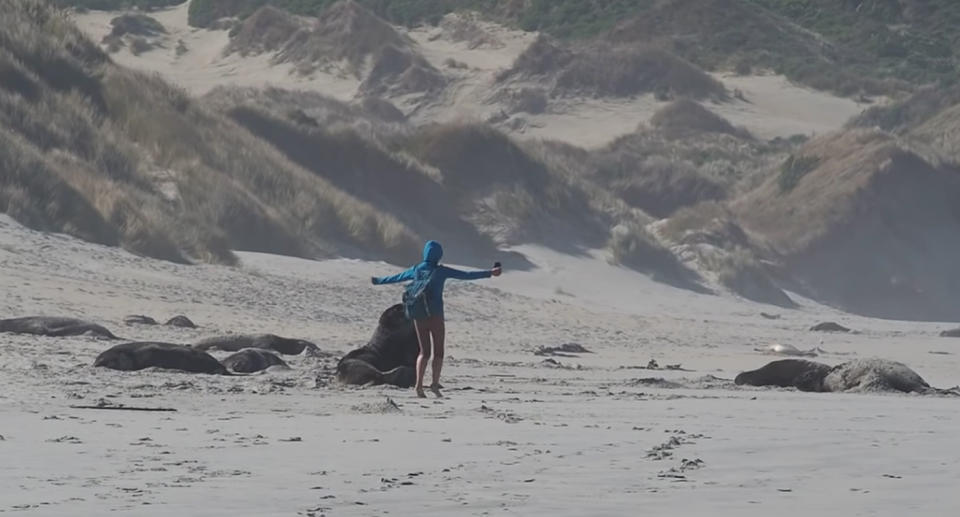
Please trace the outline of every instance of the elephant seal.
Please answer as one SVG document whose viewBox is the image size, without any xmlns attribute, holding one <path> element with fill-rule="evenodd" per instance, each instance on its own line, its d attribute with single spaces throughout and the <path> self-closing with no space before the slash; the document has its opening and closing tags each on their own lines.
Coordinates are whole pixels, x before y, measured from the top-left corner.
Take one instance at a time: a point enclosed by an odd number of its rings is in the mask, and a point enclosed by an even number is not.
<svg viewBox="0 0 960 517">
<path fill-rule="evenodd" d="M 949 337 L 960 338 L 960 328 L 955 329 L 947 330 L 941 332 L 940 337 Z"/>
<path fill-rule="evenodd" d="M 337 364 L 337 378 L 341 383 L 355 385 L 374 385 L 387 384 L 407 388 L 415 385 L 415 370 L 416 360 L 419 353 L 419 345 L 413 323 L 405 316 L 403 306 L 398 304 L 385 310 L 380 316 L 376 330 L 367 344 L 346 354 Z"/>
<path fill-rule="evenodd" d="M 157 321 L 152 318 L 148 316 L 142 315 L 129 315 L 124 317 L 124 323 L 127 325 L 157 325 Z"/>
<path fill-rule="evenodd" d="M 284 368 L 290 368 L 281 358 L 271 351 L 251 348 L 247 348 L 231 355 L 221 361 L 221 362 L 228 370 L 239 373 L 252 373 L 262 371 L 274 366 L 280 366 Z"/>
<path fill-rule="evenodd" d="M 271 334 L 262 334 L 258 335 L 232 335 L 216 337 L 203 340 L 193 346 L 199 350 L 208 350 L 213 349 L 234 352 L 247 348 L 255 348 L 274 351 L 286 355 L 297 355 L 306 350 L 313 352 L 319 352 L 318 347 L 313 343 L 303 340 L 286 338 Z"/>
<path fill-rule="evenodd" d="M 851 332 L 851 329 L 842 326 L 834 322 L 824 322 L 816 325 L 810 328 L 811 331 L 822 332 L 840 332 L 844 333 Z"/>
<path fill-rule="evenodd" d="M 873 358 L 850 361 L 833 367 L 820 363 L 797 359 L 786 359 L 772 362 L 759 369 L 741 373 L 735 378 L 735 383 L 739 385 L 747 384 L 757 386 L 773 385 L 783 387 L 795 387 L 802 391 L 821 392 L 856 392 L 889 391 L 927 393 L 941 393 L 945 391 L 932 388 L 914 371 L 902 363 L 883 359 Z"/>
<path fill-rule="evenodd" d="M 790 356 L 816 357 L 818 354 L 816 349 L 806 350 L 806 351 L 798 349 L 791 345 L 778 344 L 773 344 L 766 347 L 756 348 L 753 350 L 767 354 Z"/>
<path fill-rule="evenodd" d="M 831 369 L 829 365 L 801 359 L 783 359 L 771 362 L 759 369 L 741 373 L 735 377 L 735 384 L 740 385 L 766 386 L 770 385 L 782 387 L 796 387 L 802 391 L 820 391 L 818 388 L 822 379 Z"/>
<path fill-rule="evenodd" d="M 875 358 L 856 360 L 841 364 L 835 367 L 822 379 L 820 391 L 833 392 L 851 392 L 896 391 L 910 393 L 926 393 L 932 390 L 929 384 L 917 373 L 905 365 L 899 362 Z"/>
<path fill-rule="evenodd" d="M 212 356 L 207 353 L 188 346 L 175 344 L 152 342 L 135 342 L 117 345 L 101 353 L 94 362 L 94 366 L 126 371 L 134 371 L 154 367 L 198 373 L 229 375 L 227 369 Z"/>
<path fill-rule="evenodd" d="M 375 386 L 387 384 L 403 388 L 409 388 L 415 385 L 416 379 L 415 367 L 409 366 L 401 366 L 385 371 L 381 371 L 371 364 L 363 360 L 349 359 L 345 357 L 337 366 L 337 380 L 343 384 Z"/>
<path fill-rule="evenodd" d="M 0 332 L 7 332 L 51 336 L 55 337 L 89 335 L 110 339 L 120 339 L 101 325 L 73 318 L 36 316 L 0 320 Z"/>
<path fill-rule="evenodd" d="M 192 329 L 197 328 L 197 325 L 184 315 L 178 315 L 166 321 L 165 325 L 170 326 L 185 328 L 190 328 Z"/>
</svg>

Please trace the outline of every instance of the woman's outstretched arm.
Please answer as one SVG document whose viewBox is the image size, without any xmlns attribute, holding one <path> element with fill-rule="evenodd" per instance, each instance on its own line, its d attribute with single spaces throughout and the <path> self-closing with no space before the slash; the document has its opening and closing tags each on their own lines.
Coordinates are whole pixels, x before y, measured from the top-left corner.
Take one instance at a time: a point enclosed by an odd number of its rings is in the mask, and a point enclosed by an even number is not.
<svg viewBox="0 0 960 517">
<path fill-rule="evenodd" d="M 414 279 L 415 266 L 396 275 L 381 277 L 371 277 L 372 284 L 377 285 L 392 284 Z"/>
<path fill-rule="evenodd" d="M 444 273 L 447 278 L 452 278 L 462 280 L 472 280 L 490 278 L 492 275 L 492 270 L 463 271 L 445 266 L 440 266 L 440 268 Z"/>
</svg>

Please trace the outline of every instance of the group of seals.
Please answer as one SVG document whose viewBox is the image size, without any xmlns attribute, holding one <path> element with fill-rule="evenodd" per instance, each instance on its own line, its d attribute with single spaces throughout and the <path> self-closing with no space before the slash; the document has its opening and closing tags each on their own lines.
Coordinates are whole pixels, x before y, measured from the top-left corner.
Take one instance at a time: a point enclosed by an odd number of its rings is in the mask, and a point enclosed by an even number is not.
<svg viewBox="0 0 960 517">
<path fill-rule="evenodd" d="M 860 359 L 848 362 L 832 367 L 825 364 L 799 359 L 784 359 L 771 362 L 759 369 L 741 373 L 735 379 L 736 385 L 795 387 L 801 391 L 814 392 L 848 392 L 891 391 L 921 393 L 930 393 L 937 392 L 917 373 L 902 363 L 883 359 Z"/>
<path fill-rule="evenodd" d="M 153 367 L 197 373 L 220 374 L 257 372 L 274 366 L 287 367 L 286 363 L 273 352 L 295 355 L 307 350 L 315 353 L 318 349 L 315 344 L 303 340 L 286 338 L 270 334 L 256 335 L 235 335 L 213 338 L 202 341 L 193 346 L 156 342 L 133 342 L 117 345 L 99 354 L 94 362 L 94 366 L 126 371 L 134 371 Z M 55 337 L 90 335 L 110 339 L 120 339 L 104 327 L 98 324 L 74 318 L 38 316 L 0 320 L 0 332 L 5 332 L 40 335 Z M 139 315 L 129 315 L 123 320 L 129 325 L 156 325 L 157 321 L 147 316 Z M 187 328 L 197 328 L 188 317 L 180 315 L 168 320 L 165 325 Z M 220 362 L 205 350 L 216 349 L 237 352 Z"/>
<path fill-rule="evenodd" d="M 415 385 L 415 367 L 419 349 L 419 345 L 414 325 L 405 315 L 402 305 L 398 304 L 385 310 L 380 316 L 376 330 L 366 345 L 348 353 L 337 364 L 337 378 L 341 383 L 355 385 L 377 385 L 386 384 L 407 388 Z"/>
<path fill-rule="evenodd" d="M 56 337 L 90 335 L 108 339 L 120 339 L 101 325 L 74 318 L 35 316 L 0 320 L 0 332 L 31 334 Z"/>
<path fill-rule="evenodd" d="M 276 366 L 287 368 L 287 364 L 275 353 L 297 355 L 305 351 L 315 354 L 320 350 L 315 344 L 305 340 L 286 338 L 271 334 L 231 335 L 205 339 L 192 346 L 157 342 L 134 342 L 117 345 L 98 355 L 93 366 L 128 371 L 134 371 L 154 367 L 197 373 L 228 375 L 232 372 L 252 373 Z M 860 359 L 833 366 L 801 359 L 784 359 L 771 362 L 759 369 L 741 373 L 734 379 L 737 385 L 793 387 L 808 392 L 886 391 L 926 393 L 937 392 L 915 372 L 902 363 L 881 359 Z M 402 305 L 398 304 L 385 310 L 380 316 L 376 330 L 367 344 L 346 354 L 336 365 L 337 378 L 341 383 L 355 385 L 391 385 L 407 388 L 415 384 L 415 368 L 419 347 L 414 325 L 405 315 Z M 0 331 L 61 337 L 66 336 L 92 335 L 110 339 L 119 339 L 103 326 L 74 318 L 50 317 L 24 317 L 0 320 Z M 816 355 L 816 350 L 802 351 L 788 345 L 774 345 L 757 351 L 797 356 Z M 220 362 L 206 351 L 212 349 L 237 352 Z M 156 324 L 154 319 L 144 316 L 127 316 L 127 323 Z M 838 325 L 829 323 L 816 326 L 813 330 L 849 331 Z M 176 316 L 167 325 L 193 326 L 186 317 Z M 943 332 L 942 336 L 960 336 L 960 330 Z"/>
<path fill-rule="evenodd" d="M 296 355 L 306 350 L 318 350 L 316 345 L 307 341 L 266 334 L 253 336 L 247 335 L 225 336 L 204 340 L 192 346 L 167 343 L 146 342 L 128 343 L 115 346 L 101 353 L 93 365 L 117 370 L 130 371 L 140 370 L 151 367 L 179 370 L 190 372 L 227 375 L 231 372 L 240 373 L 254 373 L 276 366 L 288 369 L 288 365 L 273 351 L 289 355 Z M 210 349 L 216 349 L 236 352 L 220 362 L 206 351 Z"/>
</svg>

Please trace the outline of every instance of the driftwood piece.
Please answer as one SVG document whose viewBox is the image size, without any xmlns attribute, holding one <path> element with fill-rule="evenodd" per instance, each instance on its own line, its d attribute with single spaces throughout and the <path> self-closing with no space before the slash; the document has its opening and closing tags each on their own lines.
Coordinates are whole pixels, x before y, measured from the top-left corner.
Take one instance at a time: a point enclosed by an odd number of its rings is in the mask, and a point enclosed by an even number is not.
<svg viewBox="0 0 960 517">
<path fill-rule="evenodd" d="M 156 408 L 152 407 L 142 407 L 118 405 L 71 405 L 70 408 L 77 409 L 113 410 L 137 411 L 154 412 L 176 412 L 177 410 L 173 408 L 164 408 L 160 407 Z"/>
</svg>

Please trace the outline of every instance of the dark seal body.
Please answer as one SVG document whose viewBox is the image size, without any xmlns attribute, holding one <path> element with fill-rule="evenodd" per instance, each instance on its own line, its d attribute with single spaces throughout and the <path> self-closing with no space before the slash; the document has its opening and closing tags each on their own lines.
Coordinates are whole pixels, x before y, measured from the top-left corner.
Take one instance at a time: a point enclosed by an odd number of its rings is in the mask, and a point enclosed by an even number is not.
<svg viewBox="0 0 960 517">
<path fill-rule="evenodd" d="M 55 337 L 89 335 L 111 339 L 118 339 L 114 334 L 101 325 L 73 318 L 37 316 L 0 320 L 0 332 L 7 332 L 51 336 Z"/>
<path fill-rule="evenodd" d="M 811 331 L 820 332 L 836 332 L 845 333 L 850 332 L 850 329 L 842 326 L 834 322 L 824 322 L 816 325 L 810 328 Z"/>
<path fill-rule="evenodd" d="M 170 326 L 185 328 L 197 328 L 197 325 L 184 315 L 178 315 L 166 321 L 165 325 Z"/>
<path fill-rule="evenodd" d="M 129 315 L 124 317 L 124 323 L 128 325 L 157 325 L 157 321 L 152 318 L 148 316 L 142 315 Z"/>
<path fill-rule="evenodd" d="M 281 366 L 285 368 L 289 368 L 287 364 L 278 356 L 274 353 L 270 351 L 259 349 L 248 348 L 233 354 L 222 360 L 221 362 L 228 370 L 239 373 L 252 373 L 261 371 L 274 366 Z"/>
<path fill-rule="evenodd" d="M 216 337 L 203 340 L 195 344 L 194 348 L 201 350 L 208 350 L 212 349 L 235 352 L 247 348 L 255 348 L 274 351 L 286 355 L 297 355 L 306 350 L 313 352 L 318 351 L 318 347 L 313 343 L 303 340 L 286 338 L 271 334 L 261 334 L 259 335 L 232 335 Z"/>
<path fill-rule="evenodd" d="M 803 391 L 823 391 L 821 387 L 823 379 L 831 369 L 829 365 L 811 361 L 799 359 L 784 359 L 771 362 L 759 369 L 740 373 L 735 379 L 735 383 L 739 385 L 795 387 Z"/>
<path fill-rule="evenodd" d="M 397 304 L 384 311 L 379 318 L 378 325 L 372 337 L 366 345 L 350 352 L 339 361 L 337 367 L 337 379 L 342 383 L 356 385 L 372 385 L 387 384 L 403 387 L 411 387 L 415 382 L 415 370 L 416 360 L 419 353 L 419 345 L 413 323 L 405 317 L 403 305 Z"/>
<path fill-rule="evenodd" d="M 956 328 L 958 329 L 952 329 L 941 332 L 940 337 L 947 337 L 960 338 L 960 328 Z"/>
<path fill-rule="evenodd" d="M 178 370 L 195 373 L 218 374 L 225 375 L 229 374 L 224 366 L 208 353 L 183 345 L 153 342 L 136 342 L 117 345 L 101 353 L 94 362 L 94 366 L 126 371 L 134 371 L 152 367 Z"/>
</svg>

